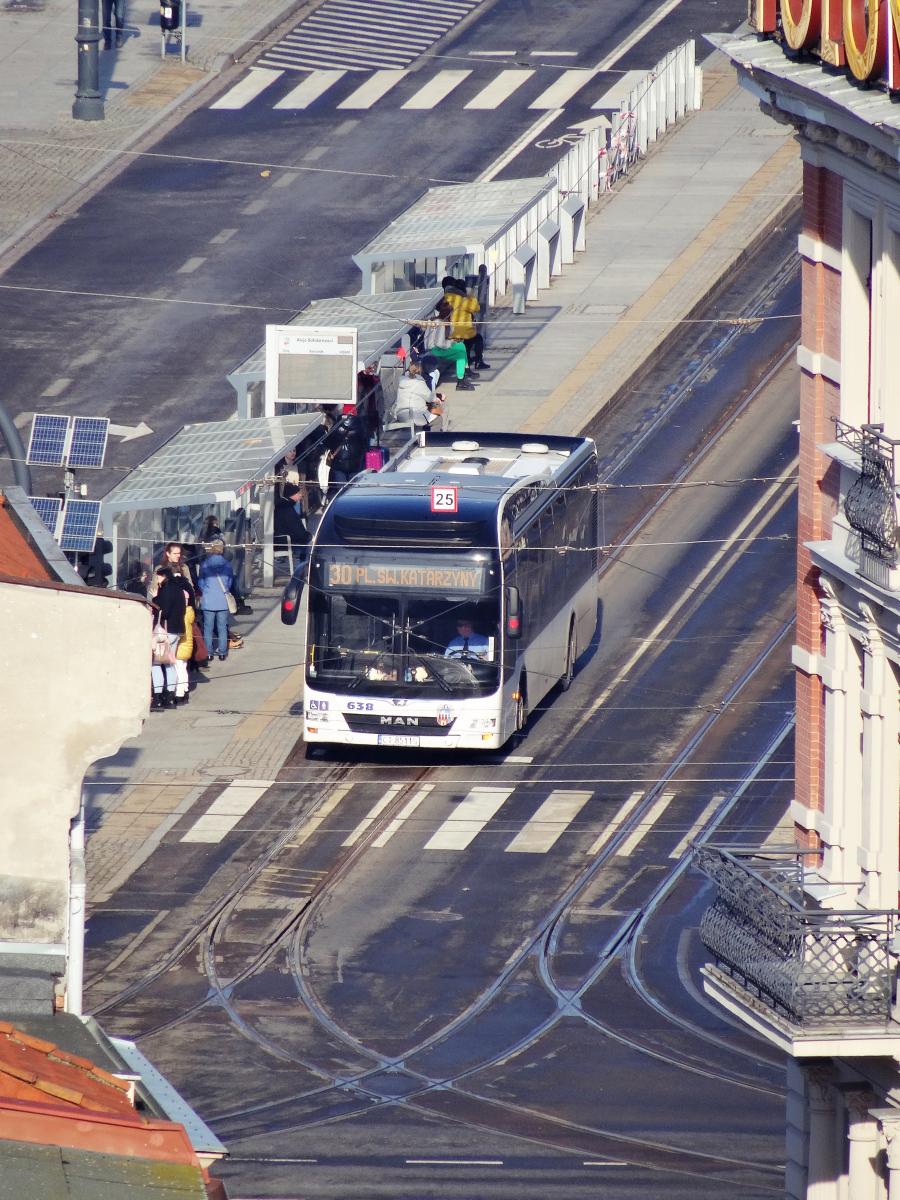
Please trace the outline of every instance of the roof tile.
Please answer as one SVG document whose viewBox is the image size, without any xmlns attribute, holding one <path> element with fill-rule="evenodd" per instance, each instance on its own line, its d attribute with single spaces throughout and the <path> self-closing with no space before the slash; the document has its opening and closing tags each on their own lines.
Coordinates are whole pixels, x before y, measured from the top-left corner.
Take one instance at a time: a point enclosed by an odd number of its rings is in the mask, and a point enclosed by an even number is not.
<svg viewBox="0 0 900 1200">
<path fill-rule="evenodd" d="M 84 1093 L 43 1079 L 36 1080 L 35 1087 L 40 1091 L 74 1105 L 83 1106 L 85 1099 Z"/>
<path fill-rule="evenodd" d="M 15 1030 L 14 1033 L 15 1040 L 25 1046 L 47 1055 L 56 1049 L 55 1044 L 29 1035 L 19 1030 Z"/>
<path fill-rule="evenodd" d="M 11 1026 L 0 1029 L 0 1101 L 5 1097 L 30 1100 L 51 1098 L 55 1102 L 81 1109 L 112 1114 L 130 1121 L 140 1120 L 130 1100 L 130 1082 L 118 1078 L 89 1060 L 72 1055 L 49 1042 L 29 1035 Z"/>
</svg>

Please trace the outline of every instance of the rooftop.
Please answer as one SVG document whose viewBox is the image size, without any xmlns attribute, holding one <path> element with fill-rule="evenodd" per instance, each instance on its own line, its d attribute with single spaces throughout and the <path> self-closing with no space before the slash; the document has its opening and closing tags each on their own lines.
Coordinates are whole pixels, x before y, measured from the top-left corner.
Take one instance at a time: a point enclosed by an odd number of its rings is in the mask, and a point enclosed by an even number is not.
<svg viewBox="0 0 900 1200">
<path fill-rule="evenodd" d="M 417 256 L 457 253 L 492 243 L 516 222 L 542 196 L 556 185 L 552 175 L 520 179 L 450 185 L 432 188 L 379 233 L 353 257 L 357 265 L 384 259 L 390 260 L 409 254 Z"/>
<path fill-rule="evenodd" d="M 30 1035 L 6 1021 L 0 1021 L 0 1105 L 4 1099 L 49 1102 L 68 1108 L 114 1113 L 135 1121 L 141 1120 L 130 1100 L 130 1084 L 98 1066 L 88 1059 L 68 1052 L 54 1043 Z"/>
<path fill-rule="evenodd" d="M 900 150 L 900 108 L 881 87 L 864 85 L 854 80 L 842 69 L 831 67 L 817 60 L 790 57 L 777 41 L 752 34 L 741 36 L 710 34 L 705 39 L 729 58 L 759 89 L 777 91 L 779 108 L 807 121 L 865 138 L 878 144 L 896 163 Z"/>
</svg>

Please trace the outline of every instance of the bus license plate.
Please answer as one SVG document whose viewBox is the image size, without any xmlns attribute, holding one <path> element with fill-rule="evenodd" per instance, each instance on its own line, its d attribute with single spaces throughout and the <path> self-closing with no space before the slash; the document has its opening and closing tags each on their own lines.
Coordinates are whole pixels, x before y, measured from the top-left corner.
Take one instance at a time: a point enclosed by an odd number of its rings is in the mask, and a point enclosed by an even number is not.
<svg viewBox="0 0 900 1200">
<path fill-rule="evenodd" d="M 418 747 L 420 744 L 420 737 L 413 735 L 389 734 L 378 734 L 378 745 L 410 747 Z"/>
</svg>

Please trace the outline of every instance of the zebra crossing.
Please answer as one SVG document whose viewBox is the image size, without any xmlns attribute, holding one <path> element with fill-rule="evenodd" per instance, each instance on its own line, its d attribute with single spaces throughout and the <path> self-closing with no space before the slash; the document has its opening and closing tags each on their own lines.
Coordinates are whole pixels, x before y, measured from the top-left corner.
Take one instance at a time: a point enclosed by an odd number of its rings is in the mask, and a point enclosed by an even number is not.
<svg viewBox="0 0 900 1200">
<path fill-rule="evenodd" d="M 368 110 L 390 97 L 397 109 L 422 112 L 432 110 L 447 101 L 469 111 L 492 111 L 525 92 L 526 109 L 541 113 L 563 108 L 597 78 L 598 72 L 590 67 L 564 70 L 550 80 L 530 66 L 495 70 L 488 74 L 468 68 L 442 68 L 430 74 L 424 71 L 412 72 L 402 67 L 384 67 L 364 72 L 338 66 L 294 72 L 264 64 L 262 60 L 208 107 L 214 110 L 241 110 L 266 94 L 279 97 L 270 104 L 274 110 L 300 112 L 320 103 L 338 110 Z M 608 88 L 598 84 L 587 98 L 593 110 L 609 109 Z M 411 83 L 417 85 L 409 95 Z"/>
<path fill-rule="evenodd" d="M 441 0 L 440 5 L 423 0 L 327 0 L 263 54 L 258 61 L 259 66 L 272 69 L 341 68 L 356 70 L 378 67 L 401 68 L 408 65 L 453 29 L 476 8 L 480 0 Z"/>
<path fill-rule="evenodd" d="M 372 850 L 384 849 L 399 833 L 419 839 L 422 854 L 466 851 L 481 835 L 491 835 L 493 847 L 509 854 L 539 855 L 551 852 L 562 840 L 570 851 L 575 843 L 585 856 L 596 857 L 624 828 L 647 793 L 635 790 L 610 814 L 609 801 L 590 789 L 554 788 L 534 806 L 534 791 L 516 786 L 475 786 L 459 797 L 434 784 L 421 784 L 371 843 Z M 290 846 L 300 847 L 316 834 L 342 833 L 341 847 L 355 847 L 388 808 L 405 791 L 405 784 L 391 783 L 349 830 L 340 813 L 353 805 L 359 814 L 360 795 L 356 794 L 357 784 L 336 785 L 293 835 Z M 690 843 L 706 826 L 725 797 L 723 793 L 715 793 L 689 828 L 663 819 L 678 796 L 675 791 L 665 791 L 655 797 L 640 821 L 615 845 L 614 858 L 629 858 L 650 834 L 665 835 L 675 847 L 667 846 L 669 858 L 681 858 Z M 240 833 L 238 827 L 274 781 L 242 780 L 231 783 L 179 838 L 182 843 L 218 843 L 231 833 Z"/>
</svg>

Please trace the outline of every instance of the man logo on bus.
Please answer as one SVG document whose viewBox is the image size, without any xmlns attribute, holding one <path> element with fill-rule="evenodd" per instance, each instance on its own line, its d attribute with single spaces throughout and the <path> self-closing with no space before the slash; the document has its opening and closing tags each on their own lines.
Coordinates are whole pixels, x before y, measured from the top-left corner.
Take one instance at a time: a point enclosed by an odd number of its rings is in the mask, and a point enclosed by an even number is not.
<svg viewBox="0 0 900 1200">
<path fill-rule="evenodd" d="M 437 725 L 441 727 L 445 727 L 451 724 L 453 720 L 453 713 L 450 707 L 445 705 L 438 710 L 437 717 Z"/>
</svg>

